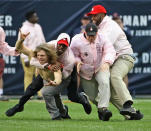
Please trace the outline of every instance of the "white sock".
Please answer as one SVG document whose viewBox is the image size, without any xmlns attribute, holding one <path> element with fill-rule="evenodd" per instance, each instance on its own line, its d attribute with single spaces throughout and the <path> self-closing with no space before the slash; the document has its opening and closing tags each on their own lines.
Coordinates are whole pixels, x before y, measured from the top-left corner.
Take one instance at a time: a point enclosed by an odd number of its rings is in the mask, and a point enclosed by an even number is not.
<svg viewBox="0 0 151 131">
<path fill-rule="evenodd" d="M 0 95 L 4 94 L 3 93 L 3 89 L 0 88 Z"/>
</svg>

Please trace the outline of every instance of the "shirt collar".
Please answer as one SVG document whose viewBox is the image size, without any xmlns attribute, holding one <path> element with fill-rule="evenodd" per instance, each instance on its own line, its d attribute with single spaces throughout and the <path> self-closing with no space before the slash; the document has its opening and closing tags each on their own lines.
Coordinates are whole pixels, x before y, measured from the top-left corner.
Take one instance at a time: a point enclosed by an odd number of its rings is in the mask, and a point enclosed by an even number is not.
<svg viewBox="0 0 151 131">
<path fill-rule="evenodd" d="M 83 32 L 82 37 L 83 41 L 87 42 L 85 43 L 89 45 L 91 44 L 95 44 L 95 41 L 94 43 L 90 43 L 86 38 L 85 34 Z M 95 40 L 96 42 L 97 37 Z"/>
<path fill-rule="evenodd" d="M 112 19 L 110 17 L 106 15 L 103 19 L 101 23 L 99 24 L 102 25 L 103 24 L 110 19 Z"/>
<path fill-rule="evenodd" d="M 36 25 L 32 23 L 27 20 L 23 23 L 23 24 L 31 26 L 35 27 L 34 26 Z"/>
</svg>

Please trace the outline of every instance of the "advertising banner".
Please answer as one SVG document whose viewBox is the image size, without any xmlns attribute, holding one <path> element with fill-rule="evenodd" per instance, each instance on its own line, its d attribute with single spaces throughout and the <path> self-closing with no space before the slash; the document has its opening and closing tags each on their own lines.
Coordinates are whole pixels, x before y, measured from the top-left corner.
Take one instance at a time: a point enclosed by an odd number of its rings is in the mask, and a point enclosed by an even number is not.
<svg viewBox="0 0 151 131">
<path fill-rule="evenodd" d="M 129 74 L 129 89 L 131 93 L 136 94 L 151 94 L 151 80 L 150 82 L 151 74 L 151 11 L 150 4 L 151 6 L 151 1 L 90 1 L 65 1 L 67 0 L 61 1 L 62 0 L 52 1 L 47 0 L 43 1 L 9 1 L 0 1 L 0 26 L 4 28 L 6 35 L 6 41 L 10 46 L 14 46 L 18 35 L 18 31 L 22 24 L 26 20 L 24 16 L 26 12 L 35 9 L 39 17 L 39 23 L 42 27 L 46 40 L 48 41 L 56 39 L 59 34 L 63 32 L 68 33 L 72 37 L 74 29 L 80 26 L 80 20 L 83 15 L 90 10 L 93 5 L 100 4 L 104 6 L 107 10 L 109 16 L 116 12 L 118 13 L 123 21 L 125 27 L 129 28 L 132 37 L 130 41 L 136 57 L 135 65 L 133 69 Z M 3 56 L 6 64 L 3 77 L 4 79 L 4 88 L 5 94 L 23 94 L 23 71 L 22 67 L 20 63 L 20 57 L 8 56 Z"/>
</svg>

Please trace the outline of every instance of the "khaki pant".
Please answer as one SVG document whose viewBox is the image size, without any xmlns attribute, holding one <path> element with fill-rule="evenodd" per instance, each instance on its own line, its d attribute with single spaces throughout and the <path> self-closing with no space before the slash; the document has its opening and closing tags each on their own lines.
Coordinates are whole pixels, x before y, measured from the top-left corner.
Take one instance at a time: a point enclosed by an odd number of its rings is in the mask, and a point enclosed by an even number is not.
<svg viewBox="0 0 151 131">
<path fill-rule="evenodd" d="M 121 56 L 116 60 L 111 69 L 111 85 L 112 85 L 111 89 L 114 93 L 116 97 L 120 98 L 120 102 L 122 105 L 127 101 L 133 101 L 128 89 L 124 81 L 123 80 L 123 79 L 133 67 L 134 65 L 134 60 L 131 56 L 127 55 L 123 55 Z"/>
<path fill-rule="evenodd" d="M 32 83 L 33 77 L 35 74 L 35 67 L 33 66 L 26 67 L 25 64 L 24 59 L 21 58 L 22 65 L 24 72 L 24 89 L 25 91 L 27 87 Z M 38 96 L 42 96 L 39 90 L 38 95 Z"/>
<path fill-rule="evenodd" d="M 89 98 L 91 102 L 97 106 L 98 106 L 98 102 L 96 98 L 97 98 L 98 94 L 98 83 L 96 81 L 94 77 L 93 76 L 92 80 L 88 80 L 81 78 L 80 86 L 84 89 L 84 91 Z M 113 89 L 112 87 L 111 89 L 111 96 L 110 100 L 113 105 L 119 110 L 122 108 L 123 104 L 121 101 L 121 100 L 118 96 Z"/>
<path fill-rule="evenodd" d="M 82 78 L 81 77 L 80 85 L 84 90 L 84 91 L 88 96 L 89 98 L 98 108 L 107 107 L 109 106 L 110 96 L 110 72 L 103 72 L 99 71 L 91 80 L 86 80 Z"/>
<path fill-rule="evenodd" d="M 123 77 L 128 74 L 128 73 L 132 68 L 134 64 L 134 59 L 132 57 L 128 56 L 127 55 L 125 59 L 121 58 L 118 58 L 113 65 L 111 71 L 111 77 L 112 79 L 111 84 L 112 82 L 110 89 L 111 93 L 111 97 L 110 100 L 115 107 L 119 110 L 123 107 L 123 105 L 126 101 L 131 100 L 132 102 L 132 98 L 124 82 L 123 81 Z M 98 94 L 98 83 L 96 81 L 95 77 L 93 77 L 92 80 L 86 80 L 82 78 L 81 79 L 80 85 L 84 90 L 84 91 L 88 96 L 91 101 L 97 106 L 98 104 L 97 98 Z M 104 97 L 106 95 L 105 93 Z M 120 79 L 117 79 L 118 78 Z"/>
</svg>

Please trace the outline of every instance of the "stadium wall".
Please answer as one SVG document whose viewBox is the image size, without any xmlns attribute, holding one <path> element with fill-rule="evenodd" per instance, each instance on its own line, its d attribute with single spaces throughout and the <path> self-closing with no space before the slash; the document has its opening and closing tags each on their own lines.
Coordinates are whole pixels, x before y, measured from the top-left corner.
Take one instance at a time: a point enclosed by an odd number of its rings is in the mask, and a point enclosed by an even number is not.
<svg viewBox="0 0 151 131">
<path fill-rule="evenodd" d="M 17 38 L 19 26 L 20 28 L 22 23 L 25 20 L 24 15 L 28 10 L 34 9 L 36 10 L 40 19 L 39 23 L 40 23 L 43 29 L 46 40 L 49 41 L 57 38 L 60 32 L 64 32 L 69 33 L 72 37 L 72 32 L 76 27 L 80 26 L 80 19 L 83 15 L 85 13 L 89 11 L 93 5 L 97 4 L 101 4 L 107 9 L 108 15 L 112 15 L 115 11 L 120 14 L 125 26 L 129 27 L 132 36 L 131 42 L 136 58 L 135 66 L 129 74 L 129 89 L 132 94 L 139 94 L 146 95 L 151 94 L 151 33 L 151 11 L 150 4 L 151 6 L 151 1 L 148 0 L 144 1 L 127 1 L 123 0 L 113 1 L 108 1 L 110 0 L 105 1 L 75 0 L 50 0 L 52 1 L 46 0 L 42 1 L 38 0 L 27 0 L 23 1 L 17 0 L 4 0 L 0 2 L 0 24 L 4 29 L 7 35 L 6 40 L 9 44 L 9 45 L 14 46 Z M 21 66 L 19 57 L 8 56 L 4 56 L 5 61 L 6 65 L 4 73 L 4 93 L 8 95 L 18 95 L 23 94 L 23 71 Z"/>
</svg>

